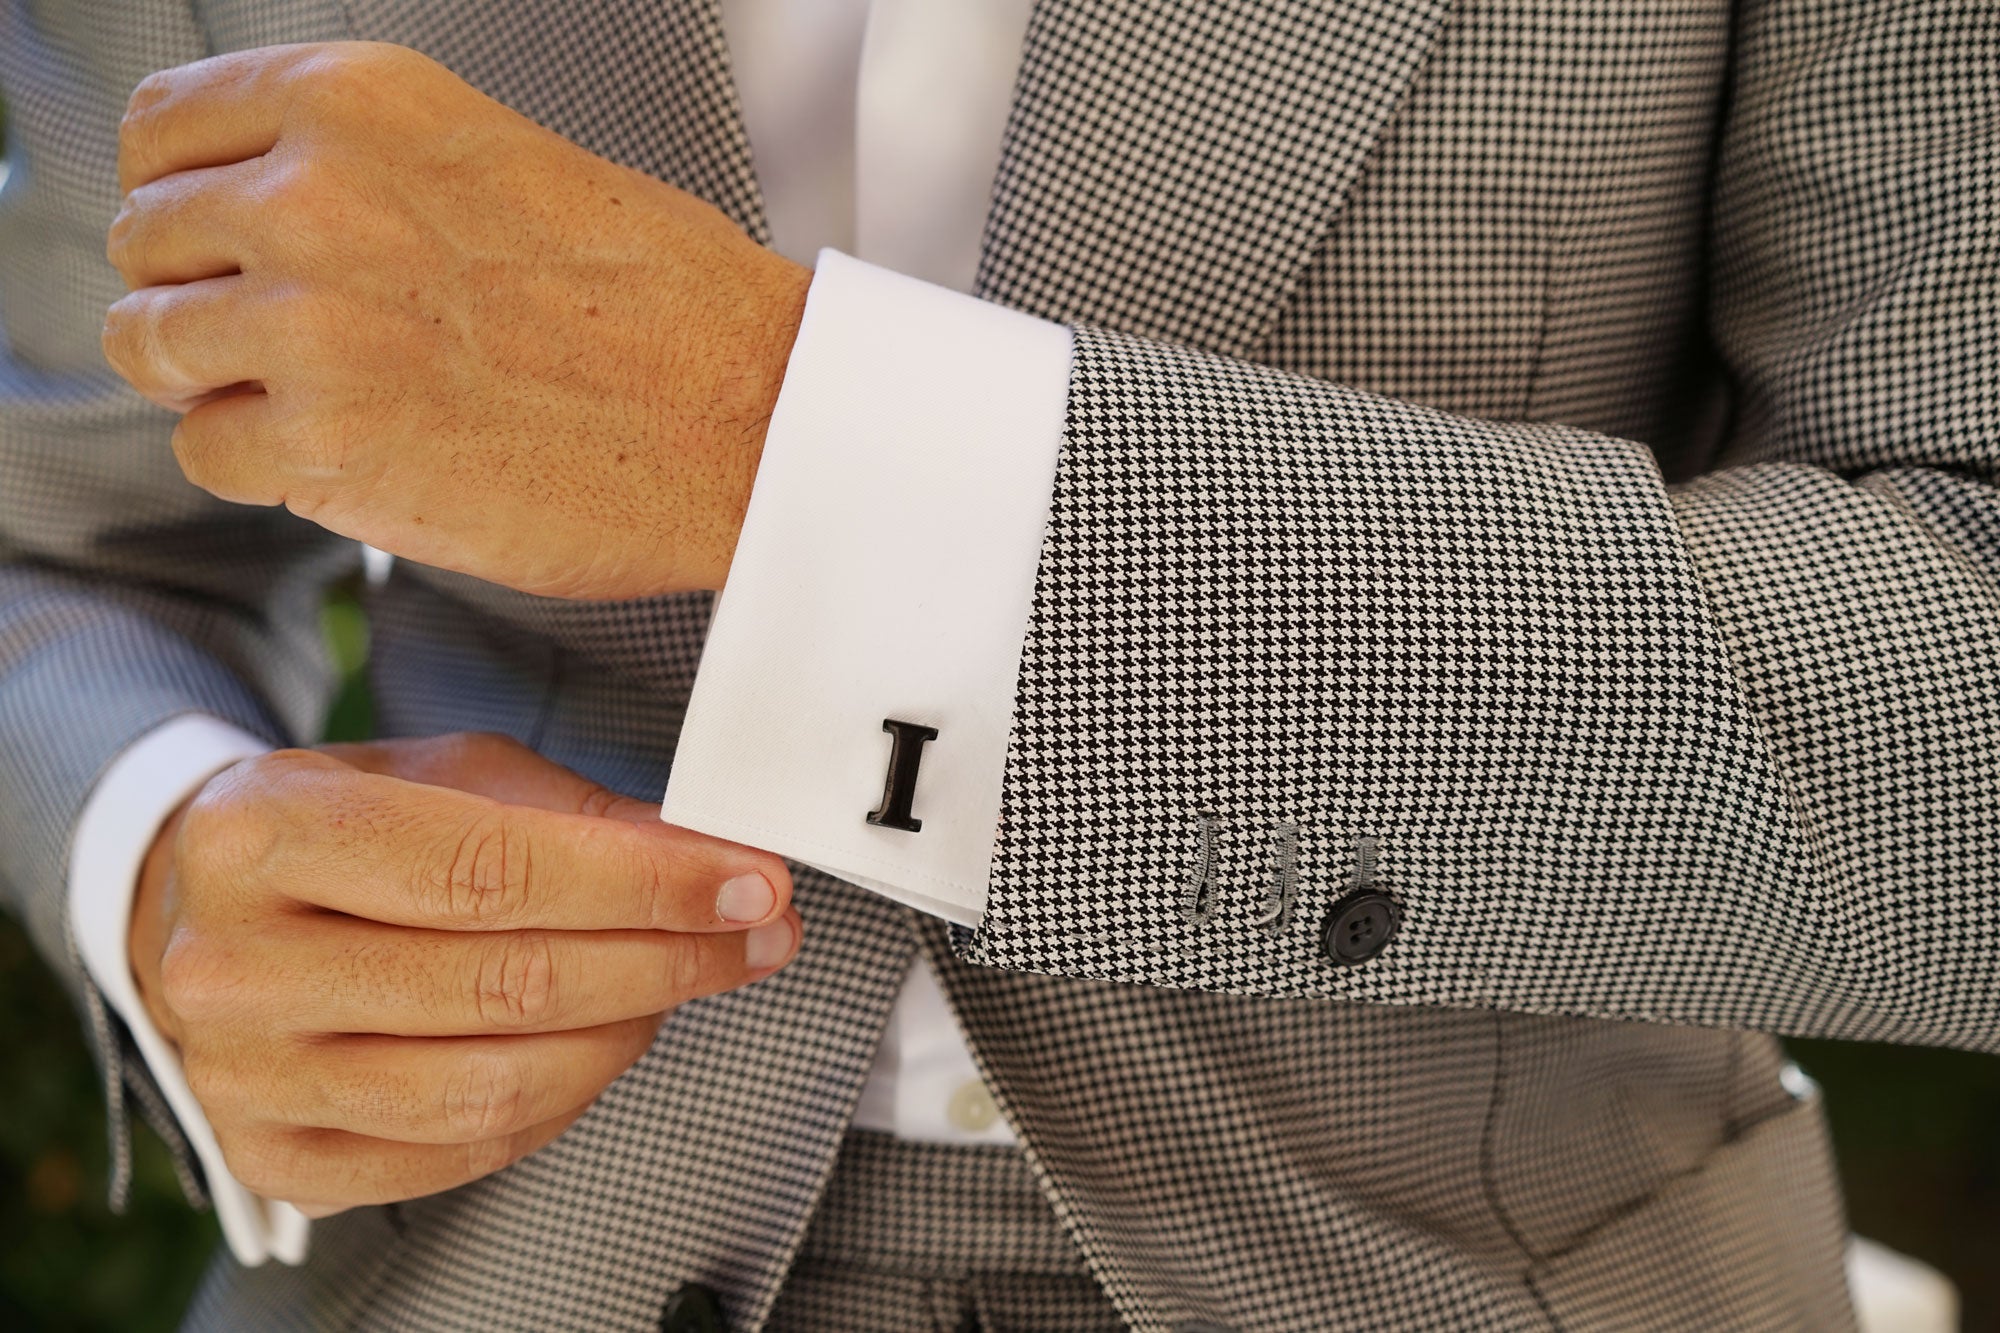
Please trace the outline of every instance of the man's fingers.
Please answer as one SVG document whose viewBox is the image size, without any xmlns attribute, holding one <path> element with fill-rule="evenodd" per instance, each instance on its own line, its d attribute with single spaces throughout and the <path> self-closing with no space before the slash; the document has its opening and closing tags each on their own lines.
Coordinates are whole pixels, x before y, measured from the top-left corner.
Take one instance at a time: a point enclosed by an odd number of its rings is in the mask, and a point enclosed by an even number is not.
<svg viewBox="0 0 2000 1333">
<path fill-rule="evenodd" d="M 699 934 L 646 931 L 566 931 L 452 932 L 396 928 L 334 915 L 299 923 L 268 951 L 267 966 L 297 978 L 286 1000 L 286 1024 L 319 1033 L 441 1037 L 582 1030 L 668 1011 L 687 1001 L 748 984 L 790 960 L 801 934 L 795 912 L 753 930 Z"/>
<path fill-rule="evenodd" d="M 331 1128 L 396 1142 L 458 1144 L 502 1139 L 587 1105 L 646 1051 L 662 1017 L 659 1013 L 571 1032 L 516 1036 L 419 1039 L 355 1035 L 327 1040 L 306 1056 L 307 1076 L 298 1084 L 313 1087 L 313 1103 L 288 1109 L 300 1128 Z"/>
<path fill-rule="evenodd" d="M 254 49 L 227 53 L 147 76 L 133 91 L 120 127 L 119 186 L 124 194 L 174 172 L 239 162 L 267 153 L 276 143 L 299 71 L 323 48 L 296 46 Z"/>
<path fill-rule="evenodd" d="M 245 277 L 234 275 L 135 290 L 108 308 L 102 335 L 103 350 L 111 367 L 146 398 L 180 412 L 223 387 L 261 378 L 263 364 Z"/>
<path fill-rule="evenodd" d="M 325 756 L 285 752 L 241 764 L 205 791 L 185 817 L 182 841 L 207 844 L 233 860 L 216 872 L 281 888 L 300 902 L 384 923 L 444 930 L 733 930 L 772 920 L 789 904 L 791 880 L 780 857 L 651 821 L 642 823 L 512 805 L 460 791 L 356 771 Z M 240 790 L 255 796 L 240 813 L 231 797 Z"/>
<path fill-rule="evenodd" d="M 541 1149 L 574 1123 L 588 1107 L 583 1107 L 508 1136 L 469 1143 L 441 1145 L 388 1141 L 334 1129 L 283 1131 L 265 1130 L 224 1143 L 224 1155 L 232 1175 L 258 1196 L 293 1203 L 312 1218 L 324 1217 L 348 1208 L 394 1202 L 431 1195 L 480 1179 Z"/>
<path fill-rule="evenodd" d="M 175 173 L 138 188 L 128 195 L 108 234 L 107 257 L 124 278 L 129 289 L 228 275 L 242 270 L 251 242 L 249 231 L 260 162 L 247 162 Z"/>
<path fill-rule="evenodd" d="M 240 503 L 274 505 L 285 500 L 281 483 L 270 461 L 277 451 L 275 409 L 268 395 L 255 385 L 242 385 L 233 390 L 220 390 L 190 403 L 173 433 L 170 444 L 183 473 L 192 482 L 222 499 Z"/>
</svg>

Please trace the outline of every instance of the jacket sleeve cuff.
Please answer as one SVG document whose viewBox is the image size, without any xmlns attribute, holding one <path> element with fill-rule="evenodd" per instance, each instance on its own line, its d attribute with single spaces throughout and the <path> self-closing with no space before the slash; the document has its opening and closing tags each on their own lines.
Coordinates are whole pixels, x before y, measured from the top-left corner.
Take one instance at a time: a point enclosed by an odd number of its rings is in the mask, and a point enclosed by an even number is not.
<svg viewBox="0 0 2000 1333">
<path fill-rule="evenodd" d="M 187 1083 L 176 1051 L 151 1021 L 129 970 L 127 938 L 139 874 L 154 837 L 175 808 L 212 775 L 237 761 L 269 750 L 267 742 L 206 714 L 182 714 L 139 738 L 112 763 L 87 798 L 76 824 L 69 863 L 68 895 L 73 938 L 88 976 L 123 1023 L 202 1168 L 207 1189 L 228 1245 L 241 1264 L 257 1265 L 272 1257 L 292 1264 L 303 1260 L 310 1223 L 296 1208 L 252 1195 L 231 1177 L 208 1122 Z"/>
<path fill-rule="evenodd" d="M 662 810 L 667 821 L 776 852 L 963 925 L 979 921 L 994 847 L 1018 667 L 1063 429 L 1072 341 L 1069 329 L 826 251 L 821 254 L 725 589 L 715 611 Z M 919 830 L 871 824 L 866 817 L 884 803 L 892 745 L 890 720 L 936 729 L 921 749 L 910 819 Z"/>
</svg>

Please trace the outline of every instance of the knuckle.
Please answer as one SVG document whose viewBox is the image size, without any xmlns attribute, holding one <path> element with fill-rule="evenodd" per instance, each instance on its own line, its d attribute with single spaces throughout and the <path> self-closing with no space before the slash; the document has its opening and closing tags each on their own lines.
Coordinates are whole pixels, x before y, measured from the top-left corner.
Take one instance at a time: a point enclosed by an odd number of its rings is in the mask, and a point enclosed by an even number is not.
<svg viewBox="0 0 2000 1333">
<path fill-rule="evenodd" d="M 325 43 L 302 60 L 293 69 L 294 97 L 320 115 L 345 116 L 369 111 L 370 101 L 366 95 L 380 90 L 411 64 L 416 52 L 393 44 L 362 42 Z"/>
<path fill-rule="evenodd" d="M 295 98 L 309 102 L 326 97 L 335 107 L 352 90 L 361 64 L 351 47 L 342 43 L 329 43 L 311 51 L 292 68 L 291 79 Z"/>
<path fill-rule="evenodd" d="M 197 433 L 189 428 L 184 419 L 175 426 L 170 438 L 170 447 L 176 462 L 183 475 L 189 482 L 214 494 L 219 492 L 223 484 L 215 451 L 206 444 Z"/>
<path fill-rule="evenodd" d="M 168 356 L 176 349 L 185 350 L 192 340 L 202 335 L 196 303 L 188 298 L 186 286 L 161 287 L 141 308 L 144 313 L 138 331 L 149 356 L 156 359 Z"/>
<path fill-rule="evenodd" d="M 108 364 L 123 379 L 133 383 L 141 368 L 136 359 L 133 336 L 137 321 L 136 304 L 134 298 L 128 296 L 111 305 L 106 312 L 101 333 L 101 347 Z"/>
<path fill-rule="evenodd" d="M 267 777 L 274 781 L 293 781 L 305 775 L 323 772 L 328 767 L 325 757 L 300 747 L 286 747 L 272 750 L 246 759 L 238 767 L 241 771 Z"/>
<path fill-rule="evenodd" d="M 207 863 L 227 842 L 237 818 L 236 799 L 224 785 L 211 782 L 203 787 L 189 803 L 182 817 L 177 854 L 183 869 L 198 868 Z"/>
<path fill-rule="evenodd" d="M 303 748 L 284 748 L 253 757 L 228 772 L 230 790 L 240 804 L 244 815 L 262 824 L 280 816 L 273 812 L 279 810 L 292 817 L 321 815 L 344 798 L 345 789 L 335 779 L 352 775 L 352 769 L 329 757 Z"/>
<path fill-rule="evenodd" d="M 135 259 L 135 233 L 140 229 L 141 215 L 134 199 L 128 198 L 113 221 L 107 232 L 106 259 L 122 273 L 129 273 Z"/>
<path fill-rule="evenodd" d="M 161 998 L 171 1012 L 179 1018 L 197 1023 L 211 1021 L 230 1012 L 243 983 L 232 963 L 232 951 L 212 946 L 204 935 L 183 929 L 170 940 L 160 960 L 159 982 Z"/>
<path fill-rule="evenodd" d="M 673 940 L 667 952 L 668 995 L 674 1004 L 708 994 L 715 989 L 719 970 L 710 950 L 704 947 L 701 938 L 681 937 Z"/>
<path fill-rule="evenodd" d="M 290 771 L 288 756 L 297 752 L 282 751 L 243 760 L 207 783 L 191 801 L 182 818 L 176 855 L 183 870 L 196 879 L 218 878 L 239 885 L 255 879 L 255 870 L 266 861 L 283 829 L 283 820 L 275 817 L 271 798 Z"/>
<path fill-rule="evenodd" d="M 445 1078 L 439 1114 L 443 1125 L 452 1140 L 472 1144 L 493 1139 L 517 1128 L 526 1102 L 526 1094 L 515 1066 L 502 1058 L 485 1052 L 470 1056 Z"/>
<path fill-rule="evenodd" d="M 275 162 L 266 167 L 260 191 L 261 202 L 274 212 L 288 218 L 292 230 L 313 217 L 326 200 L 328 187 L 325 170 L 318 157 L 310 153 L 288 154 L 282 162 Z"/>
<path fill-rule="evenodd" d="M 631 878 L 638 901 L 635 905 L 634 921 L 645 923 L 645 928 L 660 930 L 674 929 L 681 915 L 675 910 L 677 886 L 667 867 L 654 857 L 641 854 L 635 858 Z"/>
<path fill-rule="evenodd" d="M 326 137 L 349 137 L 360 143 L 384 130 L 407 131 L 412 110 L 428 109 L 426 92 L 435 87 L 433 79 L 440 67 L 428 57 L 406 47 L 390 43 L 350 42 L 330 44 L 313 52 L 292 70 L 290 99 L 293 107 L 301 110 L 307 120 L 331 134 Z"/>
<path fill-rule="evenodd" d="M 177 81 L 175 72 L 171 69 L 152 72 L 140 80 L 131 93 L 119 122 L 120 141 L 129 148 L 144 148 L 150 143 L 158 124 L 160 108 L 173 97 Z"/>
<path fill-rule="evenodd" d="M 309 1180 L 307 1155 L 302 1145 L 291 1135 L 281 1130 L 247 1128 L 224 1134 L 218 1131 L 218 1145 L 231 1175 L 250 1192 L 269 1198 L 282 1198 L 295 1194 L 310 1194 L 309 1190 L 299 1188 Z"/>
<path fill-rule="evenodd" d="M 171 95 L 177 78 L 174 68 L 168 68 L 149 73 L 136 84 L 129 98 L 125 114 L 128 119 L 152 109 Z"/>
<path fill-rule="evenodd" d="M 156 237 L 172 234 L 187 212 L 189 202 L 187 190 L 169 178 L 139 185 L 127 193 L 107 232 L 106 257 L 128 279 L 142 275 L 154 249 Z"/>
<path fill-rule="evenodd" d="M 518 824 L 496 807 L 474 817 L 459 829 L 420 888 L 440 918 L 477 927 L 499 925 L 518 915 L 526 903 L 529 870 L 527 842 Z"/>
<path fill-rule="evenodd" d="M 176 302 L 168 290 L 136 291 L 112 305 L 107 311 L 102 334 L 102 346 L 108 362 L 120 376 L 141 390 L 164 383 L 163 366 L 166 352 L 184 319 L 175 315 Z"/>
<path fill-rule="evenodd" d="M 558 1018 L 557 969 L 554 941 L 540 931 L 498 937 L 483 953 L 475 980 L 475 1009 L 481 1020 L 491 1027 L 505 1029 L 531 1029 Z"/>
<path fill-rule="evenodd" d="M 594 786 L 582 796 L 578 804 L 579 813 L 596 818 L 607 817 L 616 809 L 621 799 L 620 795 L 604 786 Z"/>
</svg>

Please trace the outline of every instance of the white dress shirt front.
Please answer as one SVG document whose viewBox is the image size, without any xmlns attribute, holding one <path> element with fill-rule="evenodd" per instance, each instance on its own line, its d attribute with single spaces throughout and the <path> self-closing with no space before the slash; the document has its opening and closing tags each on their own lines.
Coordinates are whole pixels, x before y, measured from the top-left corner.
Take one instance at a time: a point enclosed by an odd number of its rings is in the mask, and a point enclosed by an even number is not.
<svg viewBox="0 0 2000 1333">
<path fill-rule="evenodd" d="M 1031 0 L 724 0 L 722 11 L 760 186 L 778 250 L 818 266 L 730 577 L 697 679 L 664 811 L 675 822 L 777 851 L 957 921 L 977 921 L 992 850 L 1014 683 L 1066 404 L 1069 331 L 958 294 L 970 287 Z M 232 1179 L 171 1046 L 150 1022 L 131 979 L 124 946 L 138 873 L 155 833 L 173 809 L 215 771 L 264 747 L 216 718 L 187 714 L 144 736 L 106 770 L 78 818 L 68 880 L 73 928 L 86 969 L 128 1027 L 201 1162 L 226 1240 L 241 1263 L 302 1259 L 310 1223 L 289 1206 L 257 1199 Z M 909 1138 L 971 1142 L 1010 1140 L 933 977 L 919 964 L 903 986 L 855 1120 Z M 919 774 L 920 835 L 868 827 L 862 818 L 882 789 L 889 715 L 939 727 Z"/>
</svg>

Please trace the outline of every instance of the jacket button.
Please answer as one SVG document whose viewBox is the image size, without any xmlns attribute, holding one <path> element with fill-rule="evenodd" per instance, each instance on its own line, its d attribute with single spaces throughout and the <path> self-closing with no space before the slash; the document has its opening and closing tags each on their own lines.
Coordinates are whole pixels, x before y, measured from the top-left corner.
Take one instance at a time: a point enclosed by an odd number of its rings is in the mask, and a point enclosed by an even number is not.
<svg viewBox="0 0 2000 1333">
<path fill-rule="evenodd" d="M 699 1283 L 690 1282 L 682 1286 L 669 1297 L 662 1312 L 659 1326 L 661 1333 L 728 1333 L 728 1322 L 716 1293 L 710 1288 Z"/>
<path fill-rule="evenodd" d="M 1322 951 L 1333 962 L 1343 965 L 1355 965 L 1368 961 L 1380 953 L 1396 932 L 1401 915 L 1390 897 L 1377 892 L 1364 891 L 1352 894 L 1335 904 L 1328 914 L 1321 938 Z"/>
</svg>

